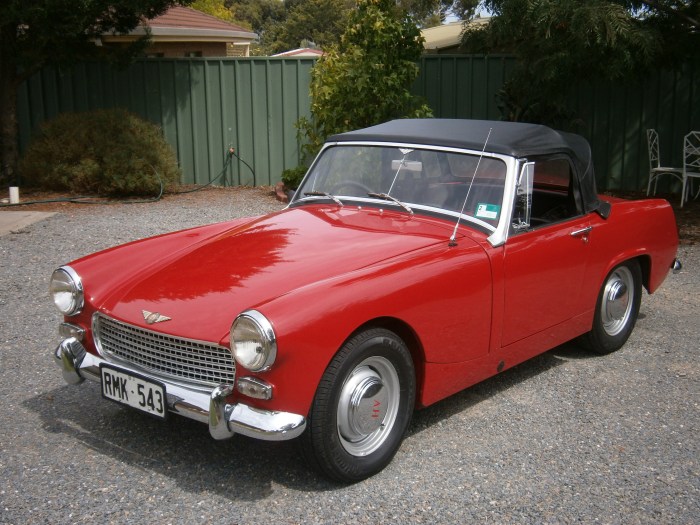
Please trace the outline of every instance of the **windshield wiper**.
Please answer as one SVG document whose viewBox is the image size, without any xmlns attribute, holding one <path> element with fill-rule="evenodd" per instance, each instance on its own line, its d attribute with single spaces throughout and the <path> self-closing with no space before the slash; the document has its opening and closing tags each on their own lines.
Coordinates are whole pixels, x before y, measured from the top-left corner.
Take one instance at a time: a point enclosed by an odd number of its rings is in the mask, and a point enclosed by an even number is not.
<svg viewBox="0 0 700 525">
<path fill-rule="evenodd" d="M 326 197 L 332 200 L 342 208 L 343 204 L 341 200 L 334 196 L 326 192 L 318 191 L 311 191 L 303 193 L 305 196 L 309 196 Z"/>
<path fill-rule="evenodd" d="M 409 206 L 390 195 L 385 193 L 368 193 L 368 196 L 375 198 L 379 198 L 379 199 L 391 201 L 397 204 L 406 210 L 409 214 L 413 215 L 413 210 Z"/>
</svg>

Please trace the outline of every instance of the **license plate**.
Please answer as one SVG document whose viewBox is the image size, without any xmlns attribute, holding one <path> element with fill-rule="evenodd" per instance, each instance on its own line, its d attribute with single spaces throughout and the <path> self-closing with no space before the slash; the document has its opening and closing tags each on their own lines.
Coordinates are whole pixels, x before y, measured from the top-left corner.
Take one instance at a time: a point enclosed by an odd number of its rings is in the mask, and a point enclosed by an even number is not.
<svg viewBox="0 0 700 525">
<path fill-rule="evenodd" d="M 166 395 L 165 387 L 163 384 L 125 370 L 102 364 L 100 368 L 102 381 L 101 385 L 103 397 L 134 408 L 163 419 L 167 416 Z"/>
</svg>

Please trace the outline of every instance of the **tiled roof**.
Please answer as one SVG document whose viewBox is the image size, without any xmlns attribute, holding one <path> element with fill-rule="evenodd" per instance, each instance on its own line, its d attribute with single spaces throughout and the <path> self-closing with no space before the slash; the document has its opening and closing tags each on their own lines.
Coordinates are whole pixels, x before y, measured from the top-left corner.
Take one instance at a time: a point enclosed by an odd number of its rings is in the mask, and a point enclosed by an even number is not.
<svg viewBox="0 0 700 525">
<path fill-rule="evenodd" d="M 214 30 L 250 32 L 249 30 L 243 27 L 223 21 L 215 17 L 188 7 L 174 6 L 161 15 L 148 21 L 148 24 L 152 29 L 158 27 L 205 29 Z"/>
<path fill-rule="evenodd" d="M 176 6 L 169 9 L 162 15 L 146 21 L 130 32 L 131 37 L 147 34 L 144 26 L 148 26 L 151 35 L 154 40 L 162 39 L 177 40 L 185 39 L 190 40 L 228 41 L 243 40 L 253 41 L 257 38 L 257 34 L 238 25 L 229 23 L 212 16 L 187 7 Z M 120 38 L 119 35 L 111 35 L 116 38 Z"/>
</svg>

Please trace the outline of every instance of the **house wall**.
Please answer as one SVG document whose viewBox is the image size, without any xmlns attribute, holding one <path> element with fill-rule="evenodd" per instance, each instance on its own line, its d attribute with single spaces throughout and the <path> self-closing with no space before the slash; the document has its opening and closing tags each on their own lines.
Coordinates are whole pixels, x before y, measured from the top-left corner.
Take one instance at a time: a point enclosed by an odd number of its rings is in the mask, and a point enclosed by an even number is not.
<svg viewBox="0 0 700 525">
<path fill-rule="evenodd" d="M 201 57 L 227 57 L 227 43 L 223 42 L 155 42 L 146 49 L 147 56 L 159 56 L 165 58 L 181 58 L 189 56 L 187 53 L 199 53 Z"/>
</svg>

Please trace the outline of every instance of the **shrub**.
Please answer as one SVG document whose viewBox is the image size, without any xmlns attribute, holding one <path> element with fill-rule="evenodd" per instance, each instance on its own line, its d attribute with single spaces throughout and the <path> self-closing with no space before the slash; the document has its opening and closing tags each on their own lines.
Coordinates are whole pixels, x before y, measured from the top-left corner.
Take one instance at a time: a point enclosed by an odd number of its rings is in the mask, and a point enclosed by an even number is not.
<svg viewBox="0 0 700 525">
<path fill-rule="evenodd" d="M 287 169 L 282 172 L 281 179 L 287 188 L 294 189 L 298 188 L 302 180 L 308 169 L 308 167 L 304 165 L 301 165 L 294 168 Z"/>
<path fill-rule="evenodd" d="M 159 193 L 161 187 L 177 183 L 180 179 L 180 170 L 173 150 L 163 137 L 159 127 L 122 109 L 113 109 L 81 113 L 64 113 L 42 125 L 38 134 L 33 139 L 20 162 L 20 172 L 25 183 L 42 189 L 94 194 L 106 196 L 150 195 Z"/>
</svg>

